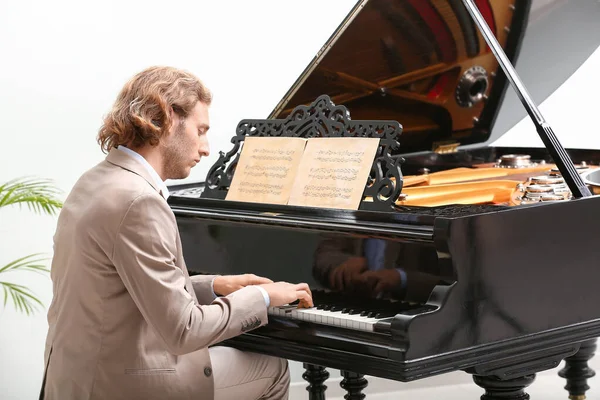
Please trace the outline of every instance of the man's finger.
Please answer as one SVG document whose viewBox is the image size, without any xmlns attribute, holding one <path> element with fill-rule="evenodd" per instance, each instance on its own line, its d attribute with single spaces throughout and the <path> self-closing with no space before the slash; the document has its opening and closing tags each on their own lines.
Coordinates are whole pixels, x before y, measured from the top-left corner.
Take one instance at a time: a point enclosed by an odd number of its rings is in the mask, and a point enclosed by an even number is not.
<svg viewBox="0 0 600 400">
<path fill-rule="evenodd" d="M 295 293 L 297 293 L 297 297 L 302 305 L 309 307 L 314 307 L 314 305 L 312 297 L 307 291 L 301 290 L 299 290 Z"/>
<path fill-rule="evenodd" d="M 298 285 L 297 283 L 295 289 L 298 290 L 304 290 L 310 294 L 312 297 L 312 293 L 308 284 L 306 283 L 299 283 Z"/>
<path fill-rule="evenodd" d="M 252 284 L 262 284 L 273 283 L 273 281 L 271 279 L 263 277 L 257 276 L 253 279 Z"/>
<path fill-rule="evenodd" d="M 270 279 L 260 276 L 258 276 L 254 274 L 244 274 L 245 281 L 246 281 L 248 285 L 255 284 L 259 284 L 272 283 L 274 282 Z"/>
</svg>

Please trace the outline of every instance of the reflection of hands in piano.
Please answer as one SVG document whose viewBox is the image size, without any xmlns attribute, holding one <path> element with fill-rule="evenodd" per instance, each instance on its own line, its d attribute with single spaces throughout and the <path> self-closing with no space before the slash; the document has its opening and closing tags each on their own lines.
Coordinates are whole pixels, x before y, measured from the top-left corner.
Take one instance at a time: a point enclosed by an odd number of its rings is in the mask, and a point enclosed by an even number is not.
<svg viewBox="0 0 600 400">
<path fill-rule="evenodd" d="M 272 280 L 252 274 L 243 274 L 241 275 L 230 275 L 218 276 L 214 279 L 213 288 L 215 294 L 222 296 L 226 296 L 244 287 L 252 285 L 260 285 L 274 282 Z"/>
<path fill-rule="evenodd" d="M 402 281 L 400 273 L 394 269 L 381 269 L 383 270 L 367 271 L 361 274 L 359 279 L 364 286 L 366 286 L 372 297 L 378 297 L 382 294 L 396 291 L 401 287 Z"/>
<path fill-rule="evenodd" d="M 270 283 L 259 285 L 267 291 L 270 299 L 270 307 L 279 307 L 299 300 L 299 308 L 309 308 L 314 306 L 312 297 L 312 293 L 307 283 L 292 284 L 285 282 L 277 282 L 275 283 Z"/>
<path fill-rule="evenodd" d="M 359 278 L 362 273 L 367 270 L 367 260 L 363 257 L 350 257 L 340 265 L 332 269 L 329 278 L 329 283 L 331 288 L 339 291 L 350 290 L 353 286 L 354 283 L 360 280 Z"/>
</svg>

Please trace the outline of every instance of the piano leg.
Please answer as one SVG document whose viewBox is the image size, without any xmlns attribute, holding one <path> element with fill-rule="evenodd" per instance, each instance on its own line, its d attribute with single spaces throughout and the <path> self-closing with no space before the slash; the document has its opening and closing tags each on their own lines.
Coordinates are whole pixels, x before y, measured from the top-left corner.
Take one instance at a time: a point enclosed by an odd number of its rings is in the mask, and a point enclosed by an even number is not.
<svg viewBox="0 0 600 400">
<path fill-rule="evenodd" d="M 571 356 L 565 359 L 565 367 L 558 372 L 559 376 L 568 380 L 565 388 L 569 393 L 569 399 L 574 400 L 582 400 L 586 398 L 586 391 L 591 388 L 587 385 L 587 380 L 591 378 L 595 375 L 595 371 L 588 366 L 588 362 L 593 356 L 597 346 L 595 338 L 582 343 L 578 352 Z"/>
<path fill-rule="evenodd" d="M 341 371 L 341 375 L 343 376 L 343 379 L 339 385 L 349 393 L 344 396 L 344 400 L 362 400 L 367 396 L 361 392 L 368 386 L 368 382 L 364 375 L 352 372 L 345 371 Z"/>
<path fill-rule="evenodd" d="M 532 384 L 535 378 L 535 373 L 518 378 L 505 380 L 501 380 L 493 376 L 487 376 L 473 375 L 474 382 L 479 386 L 485 389 L 485 394 L 481 396 L 481 400 L 529 400 L 530 396 L 524 391 L 525 388 Z"/>
<path fill-rule="evenodd" d="M 302 376 L 309 384 L 307 390 L 309 393 L 309 400 L 326 400 L 325 393 L 327 386 L 323 384 L 329 377 L 329 372 L 326 371 L 325 367 L 304 363 L 303 366 L 306 371 Z"/>
</svg>

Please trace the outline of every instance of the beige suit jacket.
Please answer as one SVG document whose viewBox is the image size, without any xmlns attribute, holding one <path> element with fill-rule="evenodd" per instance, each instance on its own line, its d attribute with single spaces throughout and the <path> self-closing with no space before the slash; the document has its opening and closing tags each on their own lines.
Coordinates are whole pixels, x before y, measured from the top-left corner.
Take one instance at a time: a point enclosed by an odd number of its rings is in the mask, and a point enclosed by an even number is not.
<svg viewBox="0 0 600 400">
<path fill-rule="evenodd" d="M 45 355 L 46 367 L 44 398 L 62 400 L 107 399 L 114 400 L 213 399 L 214 389 L 210 358 L 207 347 L 267 323 L 267 308 L 261 291 L 255 287 L 246 287 L 226 297 L 214 299 L 210 284 L 215 276 L 195 276 L 190 279 L 184 260 L 175 217 L 147 170 L 136 160 L 119 150 L 113 149 L 103 161 L 83 175 L 74 186 L 61 211 L 54 240 L 54 254 L 51 270 L 54 297 L 48 312 L 49 327 Z"/>
</svg>

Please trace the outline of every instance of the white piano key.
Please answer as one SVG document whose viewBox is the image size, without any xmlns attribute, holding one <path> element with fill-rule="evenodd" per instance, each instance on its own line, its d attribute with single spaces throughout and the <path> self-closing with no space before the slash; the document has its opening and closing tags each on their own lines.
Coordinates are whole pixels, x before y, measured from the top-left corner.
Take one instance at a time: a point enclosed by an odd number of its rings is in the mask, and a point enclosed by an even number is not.
<svg viewBox="0 0 600 400">
<path fill-rule="evenodd" d="M 359 314 L 350 314 L 339 311 L 330 311 L 313 308 L 299 308 L 290 305 L 279 307 L 271 307 L 268 311 L 270 315 L 308 322 L 357 330 L 370 332 L 374 331 L 374 325 L 381 319 L 360 316 Z"/>
</svg>

